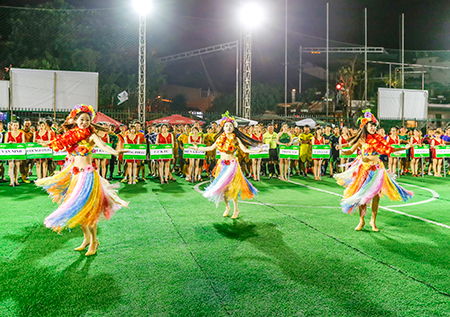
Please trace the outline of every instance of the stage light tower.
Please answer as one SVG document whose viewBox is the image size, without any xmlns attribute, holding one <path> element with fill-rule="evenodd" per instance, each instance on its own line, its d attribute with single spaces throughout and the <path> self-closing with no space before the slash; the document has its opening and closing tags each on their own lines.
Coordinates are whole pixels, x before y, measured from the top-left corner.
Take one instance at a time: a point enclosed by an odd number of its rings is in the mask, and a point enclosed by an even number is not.
<svg viewBox="0 0 450 317">
<path fill-rule="evenodd" d="M 263 11 L 261 7 L 256 3 L 252 2 L 247 2 L 242 6 L 240 13 L 240 19 L 242 24 L 244 28 L 244 48 L 243 71 L 243 117 L 250 120 L 251 112 L 251 70 L 252 48 L 251 49 L 252 42 L 251 38 L 252 34 L 252 29 L 256 27 L 263 22 Z"/>
<path fill-rule="evenodd" d="M 138 118 L 139 122 L 145 126 L 146 94 L 146 17 L 147 13 L 151 10 L 152 5 L 150 0 L 133 0 L 133 5 L 135 9 L 139 15 L 139 58 L 138 81 Z"/>
</svg>

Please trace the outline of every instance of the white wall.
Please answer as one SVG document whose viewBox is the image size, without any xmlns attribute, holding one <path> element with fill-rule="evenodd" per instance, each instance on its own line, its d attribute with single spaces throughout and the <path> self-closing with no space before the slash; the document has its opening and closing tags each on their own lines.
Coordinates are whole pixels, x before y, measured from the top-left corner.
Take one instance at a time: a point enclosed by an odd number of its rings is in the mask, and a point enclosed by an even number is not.
<svg viewBox="0 0 450 317">
<path fill-rule="evenodd" d="M 96 111 L 98 107 L 98 73 L 84 72 L 42 70 L 11 68 L 11 104 L 13 109 L 38 109 L 53 110 L 56 102 L 56 110 L 70 110 L 77 104 L 83 104 L 92 105 Z"/>
<path fill-rule="evenodd" d="M 4 80 L 0 80 L 0 109 L 8 110 L 7 109 L 9 108 L 9 81 Z"/>
</svg>

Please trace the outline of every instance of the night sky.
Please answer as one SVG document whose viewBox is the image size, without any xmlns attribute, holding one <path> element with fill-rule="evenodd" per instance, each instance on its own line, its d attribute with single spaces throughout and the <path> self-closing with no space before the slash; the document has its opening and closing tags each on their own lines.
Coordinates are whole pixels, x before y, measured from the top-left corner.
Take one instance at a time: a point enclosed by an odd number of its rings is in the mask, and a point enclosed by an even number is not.
<svg viewBox="0 0 450 317">
<path fill-rule="evenodd" d="M 368 45 L 382 47 L 396 50 L 400 49 L 400 15 L 405 12 L 405 50 L 450 50 L 450 1 L 434 0 L 423 1 L 411 0 L 327 0 L 330 4 L 330 46 L 364 45 L 364 7 L 368 8 Z M 237 15 L 241 0 L 154 0 L 154 11 L 147 16 L 147 49 L 159 57 L 238 40 L 240 31 Z M 279 85 L 284 82 L 284 34 L 285 0 L 258 0 L 266 12 L 266 19 L 263 25 L 254 30 L 252 38 L 253 42 L 252 72 L 255 80 L 263 79 L 266 83 Z M 319 46 L 323 48 L 326 44 L 326 0 L 288 0 L 288 87 L 293 88 L 297 86 L 299 47 Z M 234 53 L 229 51 L 222 62 L 213 57 L 205 57 L 205 62 L 211 73 L 230 72 L 217 81 L 226 90 L 233 91 L 233 69 Z M 76 8 L 114 8 L 124 10 L 131 19 L 135 16 L 130 0 L 65 0 Z M 36 5 L 48 1 L 42 0 L 0 0 L 0 4 L 12 6 Z M 174 72 L 186 73 L 174 63 L 172 67 Z M 399 62 L 399 54 L 393 54 L 392 61 Z M 312 62 L 323 66 L 324 58 Z M 197 59 L 196 64 L 195 69 L 202 69 Z M 200 86 L 208 87 L 207 81 Z M 185 65 L 190 66 L 188 60 Z"/>
<path fill-rule="evenodd" d="M 330 2 L 330 40 L 355 44 L 364 44 L 364 8 L 368 7 L 369 27 L 369 45 L 399 49 L 399 15 L 405 12 L 405 45 L 407 50 L 450 50 L 450 1 L 382 0 L 335 0 Z M 238 33 L 235 16 L 240 0 L 173 0 L 169 1 L 155 0 L 154 18 L 164 19 L 163 26 L 158 32 L 177 31 L 187 44 L 206 46 L 234 40 Z M 289 32 L 289 46 L 325 45 L 323 40 L 313 40 L 314 37 L 325 38 L 326 0 L 289 0 L 288 28 Z M 267 10 L 267 20 L 265 26 L 254 32 L 256 42 L 259 36 L 272 41 L 274 45 L 279 45 L 283 37 L 285 0 L 260 0 Z M 76 7 L 97 8 L 109 8 L 120 7 L 127 10 L 131 1 L 123 0 L 66 0 Z M 0 4 L 14 6 L 33 5 L 47 1 L 40 0 L 1 0 Z M 330 43 L 335 46 L 340 43 Z"/>
</svg>

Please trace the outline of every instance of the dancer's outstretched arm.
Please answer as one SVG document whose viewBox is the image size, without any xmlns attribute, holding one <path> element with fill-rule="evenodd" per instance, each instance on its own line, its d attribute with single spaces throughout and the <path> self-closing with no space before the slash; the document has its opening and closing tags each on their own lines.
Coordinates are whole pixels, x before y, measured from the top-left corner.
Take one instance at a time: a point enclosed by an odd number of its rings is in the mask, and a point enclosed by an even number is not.
<svg viewBox="0 0 450 317">
<path fill-rule="evenodd" d="M 91 140 L 94 141 L 95 145 L 96 145 L 101 149 L 106 152 L 116 156 L 119 156 L 120 154 L 128 152 L 128 150 L 123 149 L 115 150 L 111 147 L 105 144 L 96 134 L 92 134 L 91 136 Z"/>
<path fill-rule="evenodd" d="M 240 139 L 237 138 L 240 149 L 245 153 L 252 154 L 260 153 L 262 150 L 262 145 L 260 146 L 258 150 L 251 150 L 245 147 Z"/>
<path fill-rule="evenodd" d="M 215 142 L 213 145 L 205 147 L 198 148 L 197 144 L 194 144 L 191 148 L 198 151 L 204 151 L 206 152 L 211 151 L 217 148 L 217 146 Z"/>
</svg>

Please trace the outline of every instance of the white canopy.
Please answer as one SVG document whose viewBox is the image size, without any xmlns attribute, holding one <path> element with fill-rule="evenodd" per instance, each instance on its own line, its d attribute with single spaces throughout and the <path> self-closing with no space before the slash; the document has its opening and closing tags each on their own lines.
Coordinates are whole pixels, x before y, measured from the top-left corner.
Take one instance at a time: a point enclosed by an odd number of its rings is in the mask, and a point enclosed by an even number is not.
<svg viewBox="0 0 450 317">
<path fill-rule="evenodd" d="M 250 125 L 248 126 L 257 125 L 258 123 L 258 121 L 247 119 L 239 117 L 235 117 L 235 118 L 239 125 Z M 214 121 L 218 124 L 220 124 L 220 123 L 222 119 L 221 119 Z"/>
<path fill-rule="evenodd" d="M 296 122 L 294 123 L 298 126 L 303 127 L 307 125 L 311 128 L 314 129 L 316 127 L 316 123 L 313 119 L 309 118 L 308 118 Z"/>
</svg>

